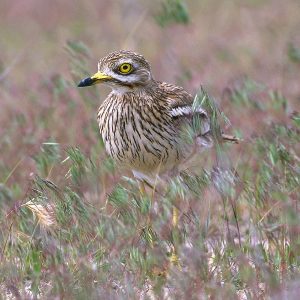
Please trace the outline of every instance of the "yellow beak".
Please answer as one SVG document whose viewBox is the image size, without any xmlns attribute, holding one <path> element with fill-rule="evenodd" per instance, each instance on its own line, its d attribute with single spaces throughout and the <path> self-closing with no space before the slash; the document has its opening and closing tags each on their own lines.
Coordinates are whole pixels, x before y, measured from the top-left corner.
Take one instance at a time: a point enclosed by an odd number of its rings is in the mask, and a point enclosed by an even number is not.
<svg viewBox="0 0 300 300">
<path fill-rule="evenodd" d="M 104 74 L 100 72 L 97 72 L 97 73 L 90 77 L 83 79 L 78 85 L 78 87 L 84 87 L 89 86 L 102 82 L 112 79 L 112 77 L 108 75 Z"/>
</svg>

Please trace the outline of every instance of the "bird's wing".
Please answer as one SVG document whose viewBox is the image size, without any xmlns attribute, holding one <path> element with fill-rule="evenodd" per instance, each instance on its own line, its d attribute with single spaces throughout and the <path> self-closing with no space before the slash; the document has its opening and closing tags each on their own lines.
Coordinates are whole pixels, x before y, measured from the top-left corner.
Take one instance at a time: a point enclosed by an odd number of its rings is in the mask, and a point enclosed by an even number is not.
<svg viewBox="0 0 300 300">
<path fill-rule="evenodd" d="M 194 98 L 182 88 L 166 83 L 160 83 L 160 87 L 164 90 L 164 94 L 167 95 L 166 101 L 168 104 L 168 110 L 176 126 L 180 129 L 187 125 L 192 125 L 192 121 L 198 119 L 201 125 L 196 130 L 196 135 L 200 144 L 211 145 L 211 129 L 210 118 L 206 110 L 198 106 L 193 107 Z M 220 132 L 221 141 L 237 143 L 240 141 L 237 137 Z"/>
<path fill-rule="evenodd" d="M 164 94 L 167 95 L 166 101 L 168 105 L 168 111 L 173 120 L 176 125 L 180 128 L 185 125 L 191 125 L 193 119 L 199 118 L 201 125 L 201 130 L 199 134 L 204 135 L 210 131 L 209 117 L 206 111 L 200 107 L 193 107 L 193 103 L 194 101 L 193 97 L 182 88 L 166 83 L 160 83 L 161 87 L 164 91 Z"/>
</svg>

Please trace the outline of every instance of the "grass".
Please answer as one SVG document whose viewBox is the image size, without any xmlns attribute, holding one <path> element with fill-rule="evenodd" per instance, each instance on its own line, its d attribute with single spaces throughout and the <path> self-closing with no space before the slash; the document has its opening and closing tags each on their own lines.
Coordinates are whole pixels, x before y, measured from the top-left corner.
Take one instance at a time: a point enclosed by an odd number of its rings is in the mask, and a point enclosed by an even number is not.
<svg viewBox="0 0 300 300">
<path fill-rule="evenodd" d="M 103 98 L 102 90 L 94 88 L 79 91 L 74 86 L 77 81 L 90 73 L 91 50 L 82 42 L 68 40 L 64 49 L 67 59 L 67 77 L 57 73 L 28 79 L 34 88 L 19 86 L 8 80 L 1 81 L 0 142 L 0 294 L 5 298 L 129 299 L 150 298 L 201 299 L 256 299 L 292 297 L 299 289 L 300 269 L 299 191 L 300 181 L 300 117 L 295 105 L 296 97 L 257 79 L 239 76 L 238 80 L 225 86 L 221 104 L 201 88 L 195 99 L 195 105 L 200 104 L 210 110 L 217 138 L 220 125 L 244 140 L 238 145 L 219 145 L 201 154 L 189 172 L 183 172 L 166 184 L 159 184 L 156 192 L 141 196 L 137 183 L 126 170 L 120 170 L 105 153 L 103 144 L 99 137 L 95 114 L 98 104 L 94 99 Z M 166 28 L 172 22 L 196 22 L 189 14 L 183 1 L 165 1 L 153 19 Z M 289 69 L 298 71 L 299 65 L 299 46 L 294 42 L 286 44 L 286 60 L 290 62 Z M 171 220 L 174 204 L 179 210 L 179 229 L 173 228 Z M 169 263 L 174 246 L 180 261 L 181 268 Z M 292 79 L 287 85 L 287 89 L 294 87 Z M 191 137 L 193 132 L 187 131 L 187 142 Z"/>
<path fill-rule="evenodd" d="M 15 191 L 3 183 L 1 187 L 1 238 L 2 242 L 1 257 L 1 280 L 11 295 L 23 294 L 46 297 L 95 298 L 108 297 L 134 298 L 142 294 L 150 296 L 151 292 L 161 298 L 165 292 L 178 297 L 201 294 L 211 297 L 243 295 L 252 298 L 264 297 L 285 286 L 299 276 L 299 256 L 300 238 L 298 230 L 299 222 L 297 198 L 300 180 L 299 159 L 299 123 L 295 115 L 288 124 L 274 123 L 262 135 L 241 143 L 240 157 L 233 162 L 233 171 L 238 173 L 239 180 L 231 181 L 224 171 L 198 169 L 196 174 L 184 173 L 151 198 L 140 195 L 136 181 L 127 177 L 121 177 L 114 186 L 109 178 L 113 178 L 117 168 L 107 156 L 100 162 L 99 157 L 104 152 L 102 144 L 91 145 L 90 155 L 86 155 L 78 148 L 73 147 L 62 150 L 60 144 L 53 141 L 45 142 L 34 158 L 38 176 L 32 179 L 25 199 L 11 207 L 10 203 Z M 233 92 L 231 98 L 234 105 L 251 103 L 251 90 L 245 81 L 245 87 Z M 180 226 L 175 236 L 170 222 L 172 204 L 180 208 Z M 168 257 L 174 244 L 178 250 L 182 270 L 169 265 Z M 269 109 L 280 110 L 274 103 L 274 92 L 265 102 Z M 65 175 L 59 180 L 51 174 L 54 170 Z M 150 215 L 152 228 L 145 227 L 145 220 Z M 222 149 L 222 159 L 227 158 L 229 149 Z M 261 110 L 259 106 L 251 105 L 252 109 Z M 165 269 L 169 270 L 167 275 L 162 274 Z M 197 97 L 208 97 L 206 93 Z"/>
</svg>

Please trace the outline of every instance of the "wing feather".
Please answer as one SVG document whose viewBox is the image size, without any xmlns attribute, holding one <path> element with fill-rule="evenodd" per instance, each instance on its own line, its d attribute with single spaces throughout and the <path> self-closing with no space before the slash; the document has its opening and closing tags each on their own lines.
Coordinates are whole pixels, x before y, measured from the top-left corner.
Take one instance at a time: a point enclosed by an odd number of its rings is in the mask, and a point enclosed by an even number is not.
<svg viewBox="0 0 300 300">
<path fill-rule="evenodd" d="M 201 123 L 201 128 L 197 135 L 197 139 L 199 139 L 199 143 L 204 145 L 205 144 L 211 146 L 211 130 L 210 119 L 208 113 L 203 108 L 199 107 L 193 108 L 194 97 L 187 92 L 181 87 L 176 86 L 167 83 L 161 82 L 160 86 L 164 91 L 165 95 L 167 95 L 167 100 L 169 113 L 177 127 L 180 129 L 185 125 L 191 125 L 192 121 L 195 117 L 199 118 Z M 240 139 L 234 136 L 224 134 L 223 132 L 219 132 L 223 141 L 228 142 L 239 143 Z"/>
<path fill-rule="evenodd" d="M 203 135 L 207 134 L 210 130 L 209 118 L 206 111 L 200 107 L 193 108 L 193 104 L 194 100 L 193 97 L 182 88 L 166 83 L 160 83 L 161 87 L 166 95 L 167 95 L 168 111 L 174 122 L 180 129 L 185 125 L 192 125 L 192 120 L 196 118 L 200 118 L 201 125 L 201 129 L 198 135 Z"/>
</svg>

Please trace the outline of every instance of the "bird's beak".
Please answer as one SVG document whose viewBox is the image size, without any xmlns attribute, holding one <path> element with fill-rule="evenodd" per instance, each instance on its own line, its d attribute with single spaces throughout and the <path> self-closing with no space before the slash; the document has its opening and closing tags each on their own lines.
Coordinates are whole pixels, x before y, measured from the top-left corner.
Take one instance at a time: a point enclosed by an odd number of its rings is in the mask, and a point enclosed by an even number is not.
<svg viewBox="0 0 300 300">
<path fill-rule="evenodd" d="M 108 75 L 104 74 L 100 72 L 97 72 L 97 73 L 90 77 L 84 79 L 79 82 L 78 87 L 84 87 L 89 86 L 112 79 L 112 77 Z"/>
</svg>

